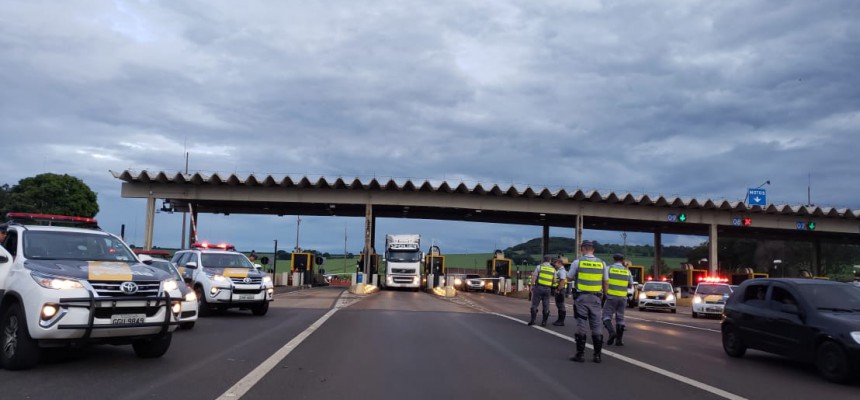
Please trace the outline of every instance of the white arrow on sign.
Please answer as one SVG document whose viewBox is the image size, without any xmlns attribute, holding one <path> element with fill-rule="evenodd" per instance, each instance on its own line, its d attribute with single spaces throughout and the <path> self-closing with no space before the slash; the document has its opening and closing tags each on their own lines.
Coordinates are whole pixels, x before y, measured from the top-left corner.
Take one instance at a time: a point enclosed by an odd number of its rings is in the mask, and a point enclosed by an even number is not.
<svg viewBox="0 0 860 400">
<path fill-rule="evenodd" d="M 757 196 L 754 199 L 756 203 L 757 203 L 761 202 L 761 198 Z"/>
</svg>

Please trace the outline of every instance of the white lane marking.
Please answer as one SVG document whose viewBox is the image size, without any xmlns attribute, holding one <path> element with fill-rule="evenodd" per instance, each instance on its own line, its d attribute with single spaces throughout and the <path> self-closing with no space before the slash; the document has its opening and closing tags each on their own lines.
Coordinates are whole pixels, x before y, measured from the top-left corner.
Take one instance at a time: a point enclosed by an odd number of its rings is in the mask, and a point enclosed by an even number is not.
<svg viewBox="0 0 860 400">
<path fill-rule="evenodd" d="M 726 399 L 735 400 L 747 400 L 745 398 L 726 391 L 695 380 L 672 372 L 610 351 L 602 350 L 602 354 L 612 357 L 650 371 L 678 381 L 711 393 Z M 535 328 L 570 342 L 575 343 L 574 339 L 543 327 L 533 326 Z M 528 324 L 525 321 L 499 313 L 489 313 L 494 315 L 524 324 Z M 585 344 L 588 348 L 593 349 L 592 344 Z"/>
<path fill-rule="evenodd" d="M 632 317 L 628 315 L 625 315 L 625 319 L 635 320 L 648 322 L 662 324 L 692 329 L 718 333 L 721 333 L 721 331 L 716 329 L 704 328 L 690 325 L 674 323 L 670 322 L 655 320 L 640 318 L 636 317 Z"/>
<path fill-rule="evenodd" d="M 298 346 L 321 326 L 335 313 L 341 309 L 358 302 L 361 298 L 342 295 L 338 299 L 336 306 L 330 310 L 311 325 L 304 331 L 294 338 L 230 388 L 216 399 L 220 400 L 235 400 L 241 398 Z"/>
</svg>

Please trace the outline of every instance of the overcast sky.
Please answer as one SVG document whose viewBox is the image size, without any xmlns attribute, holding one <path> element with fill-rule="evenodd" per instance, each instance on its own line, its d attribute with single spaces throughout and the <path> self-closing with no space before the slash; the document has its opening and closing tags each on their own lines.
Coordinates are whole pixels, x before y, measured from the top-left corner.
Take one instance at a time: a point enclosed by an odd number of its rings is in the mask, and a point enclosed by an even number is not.
<svg viewBox="0 0 860 400">
<path fill-rule="evenodd" d="M 768 181 L 769 203 L 806 205 L 809 184 L 814 205 L 860 209 L 860 72 L 860 1 L 721 0 L 647 1 L 370 0 L 366 1 L 61 1 L 7 0 L 0 2 L 0 139 L 3 160 L 0 185 L 46 172 L 66 173 L 80 178 L 98 193 L 101 226 L 116 233 L 125 223 L 129 242 L 142 244 L 145 202 L 119 197 L 121 184 L 108 170 L 181 171 L 190 152 L 190 171 L 344 177 L 393 177 L 474 183 L 642 193 L 742 201 L 747 189 Z M 540 227 L 379 219 L 377 233 L 418 232 L 440 244 L 444 253 L 490 252 L 540 235 Z M 233 241 L 241 250 L 267 250 L 278 240 L 282 248 L 296 245 L 296 217 L 200 216 L 201 239 Z M 303 217 L 299 246 L 341 253 L 346 229 L 348 251 L 360 251 L 363 219 Z M 180 239 L 181 215 L 157 214 L 155 245 L 177 247 Z M 587 236 L 606 242 L 621 242 L 619 232 L 586 232 Z M 706 238 L 670 237 L 663 244 L 702 242 Z M 629 242 L 651 243 L 650 235 L 630 235 Z M 572 236 L 572 230 L 553 229 L 552 236 Z"/>
</svg>

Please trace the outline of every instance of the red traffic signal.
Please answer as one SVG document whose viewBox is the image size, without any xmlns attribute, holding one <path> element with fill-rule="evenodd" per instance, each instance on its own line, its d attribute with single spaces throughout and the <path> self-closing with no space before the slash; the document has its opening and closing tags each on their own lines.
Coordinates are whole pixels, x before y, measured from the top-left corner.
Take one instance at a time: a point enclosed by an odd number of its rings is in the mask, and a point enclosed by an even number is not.
<svg viewBox="0 0 860 400">
<path fill-rule="evenodd" d="M 750 218 L 743 218 L 742 222 L 743 226 L 751 226 L 752 224 L 752 219 Z"/>
</svg>

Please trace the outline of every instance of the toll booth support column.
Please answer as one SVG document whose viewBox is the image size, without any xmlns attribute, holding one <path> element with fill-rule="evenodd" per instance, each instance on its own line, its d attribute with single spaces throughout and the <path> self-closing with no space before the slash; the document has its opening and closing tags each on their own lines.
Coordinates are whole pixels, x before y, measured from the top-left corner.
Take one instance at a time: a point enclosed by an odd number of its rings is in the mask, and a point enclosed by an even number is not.
<svg viewBox="0 0 860 400">
<path fill-rule="evenodd" d="M 542 256 L 549 253 L 549 243 L 548 245 L 549 237 L 549 226 L 545 223 L 544 223 L 542 231 L 541 250 L 541 256 Z"/>
<path fill-rule="evenodd" d="M 655 248 L 654 262 L 651 273 L 655 280 L 658 280 L 662 273 L 661 269 L 662 261 L 662 233 L 659 229 L 654 232 L 654 250 Z"/>
<path fill-rule="evenodd" d="M 374 220 L 372 212 L 372 206 L 369 202 L 367 205 L 366 203 L 365 218 L 365 254 L 367 255 L 364 259 L 364 264 L 362 267 L 363 272 L 366 277 L 370 271 L 370 250 L 373 246 L 372 241 L 373 241 L 374 223 L 373 225 Z"/>
<path fill-rule="evenodd" d="M 812 262 L 813 272 L 812 270 L 813 276 L 826 276 L 826 271 L 822 271 L 821 258 L 821 241 L 817 238 L 813 243 L 813 258 Z"/>
<path fill-rule="evenodd" d="M 146 212 L 145 229 L 144 246 L 144 250 L 150 250 L 152 249 L 155 207 L 155 198 L 150 195 L 147 199 Z"/>
<path fill-rule="evenodd" d="M 576 245 L 575 253 L 577 259 L 581 257 L 581 249 L 583 229 L 584 220 L 582 215 L 581 208 L 579 213 L 576 217 L 575 237 Z"/>
<path fill-rule="evenodd" d="M 717 225 L 712 223 L 709 228 L 709 275 L 716 275 L 719 266 L 718 259 L 718 244 Z"/>
</svg>

